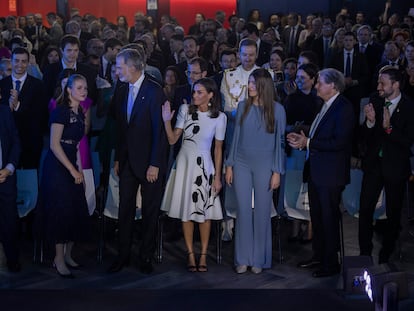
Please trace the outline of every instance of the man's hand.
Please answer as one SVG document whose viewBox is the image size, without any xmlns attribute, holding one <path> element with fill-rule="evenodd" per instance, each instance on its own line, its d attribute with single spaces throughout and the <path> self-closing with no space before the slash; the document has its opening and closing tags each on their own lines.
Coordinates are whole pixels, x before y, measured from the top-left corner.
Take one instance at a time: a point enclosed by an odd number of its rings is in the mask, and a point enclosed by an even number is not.
<svg viewBox="0 0 414 311">
<path fill-rule="evenodd" d="M 368 121 L 372 123 L 375 123 L 376 117 L 374 108 L 372 103 L 370 103 L 364 106 L 364 113 Z"/>
<path fill-rule="evenodd" d="M 17 108 L 18 104 L 18 94 L 17 90 L 13 89 L 10 90 L 9 106 L 11 110 L 12 111 L 13 111 Z"/>
<path fill-rule="evenodd" d="M 11 175 L 12 174 L 10 170 L 6 168 L 0 170 L 0 183 L 4 183 L 6 181 L 7 177 Z"/>
<path fill-rule="evenodd" d="M 289 144 L 292 148 L 301 150 L 307 147 L 307 139 L 308 139 L 302 130 L 300 133 L 296 133 L 292 132 L 287 135 L 287 140 Z"/>
<path fill-rule="evenodd" d="M 150 165 L 147 171 L 146 175 L 147 181 L 151 183 L 156 182 L 158 178 L 159 168 L 154 166 L 152 166 Z"/>
</svg>

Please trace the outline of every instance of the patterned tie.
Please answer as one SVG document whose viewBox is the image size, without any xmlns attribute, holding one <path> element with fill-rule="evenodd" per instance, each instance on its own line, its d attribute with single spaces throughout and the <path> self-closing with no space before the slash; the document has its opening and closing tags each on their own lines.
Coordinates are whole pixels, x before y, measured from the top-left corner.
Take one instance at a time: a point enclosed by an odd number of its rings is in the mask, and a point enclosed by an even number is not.
<svg viewBox="0 0 414 311">
<path fill-rule="evenodd" d="M 347 54 L 345 70 L 345 77 L 350 77 L 351 75 L 351 59 L 350 54 L 352 53 L 348 52 Z"/>
<path fill-rule="evenodd" d="M 129 123 L 132 111 L 134 104 L 135 96 L 134 91 L 135 93 L 135 89 L 134 85 L 130 85 L 128 97 L 127 110 L 127 117 L 128 123 Z"/>
<path fill-rule="evenodd" d="M 21 81 L 20 80 L 16 80 L 15 83 L 16 88 L 15 86 L 15 88 L 18 94 L 20 93 L 21 83 Z"/>
</svg>

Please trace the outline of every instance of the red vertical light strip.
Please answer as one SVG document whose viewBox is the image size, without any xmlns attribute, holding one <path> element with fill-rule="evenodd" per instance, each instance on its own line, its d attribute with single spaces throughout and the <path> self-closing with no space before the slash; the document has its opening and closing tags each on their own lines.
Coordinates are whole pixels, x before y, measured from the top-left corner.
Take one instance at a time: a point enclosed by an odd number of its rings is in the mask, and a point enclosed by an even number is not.
<svg viewBox="0 0 414 311">
<path fill-rule="evenodd" d="M 17 12 L 16 1 L 17 0 L 9 0 L 9 11 L 12 12 Z"/>
</svg>

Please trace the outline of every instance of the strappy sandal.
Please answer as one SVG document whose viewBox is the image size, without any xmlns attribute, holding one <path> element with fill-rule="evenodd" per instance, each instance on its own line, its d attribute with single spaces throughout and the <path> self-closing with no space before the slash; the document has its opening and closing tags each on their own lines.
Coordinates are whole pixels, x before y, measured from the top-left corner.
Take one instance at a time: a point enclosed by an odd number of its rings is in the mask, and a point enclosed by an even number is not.
<svg viewBox="0 0 414 311">
<path fill-rule="evenodd" d="M 208 270 L 207 265 L 200 265 L 199 263 L 198 267 L 198 271 L 201 272 L 207 272 Z M 206 255 L 208 254 L 200 254 L 200 260 L 202 256 L 206 256 L 208 256 Z M 207 257 L 206 257 L 206 259 L 207 261 Z"/>
<path fill-rule="evenodd" d="M 195 259 L 194 254 L 193 252 L 190 252 L 186 255 L 188 256 L 187 271 L 190 272 L 195 272 L 197 271 L 197 267 L 193 264 L 190 264 L 190 256 L 193 256 L 194 260 L 195 263 Z"/>
</svg>

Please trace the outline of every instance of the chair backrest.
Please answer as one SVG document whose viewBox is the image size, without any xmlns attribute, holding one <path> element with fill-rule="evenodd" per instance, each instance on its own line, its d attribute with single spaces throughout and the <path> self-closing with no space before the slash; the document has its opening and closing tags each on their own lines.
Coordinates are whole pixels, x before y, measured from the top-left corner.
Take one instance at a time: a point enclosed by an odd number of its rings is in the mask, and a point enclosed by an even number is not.
<svg viewBox="0 0 414 311">
<path fill-rule="evenodd" d="M 17 201 L 18 213 L 20 218 L 27 216 L 29 212 L 35 208 L 37 202 L 38 192 L 38 175 L 36 169 L 16 169 L 17 187 Z"/>
</svg>

